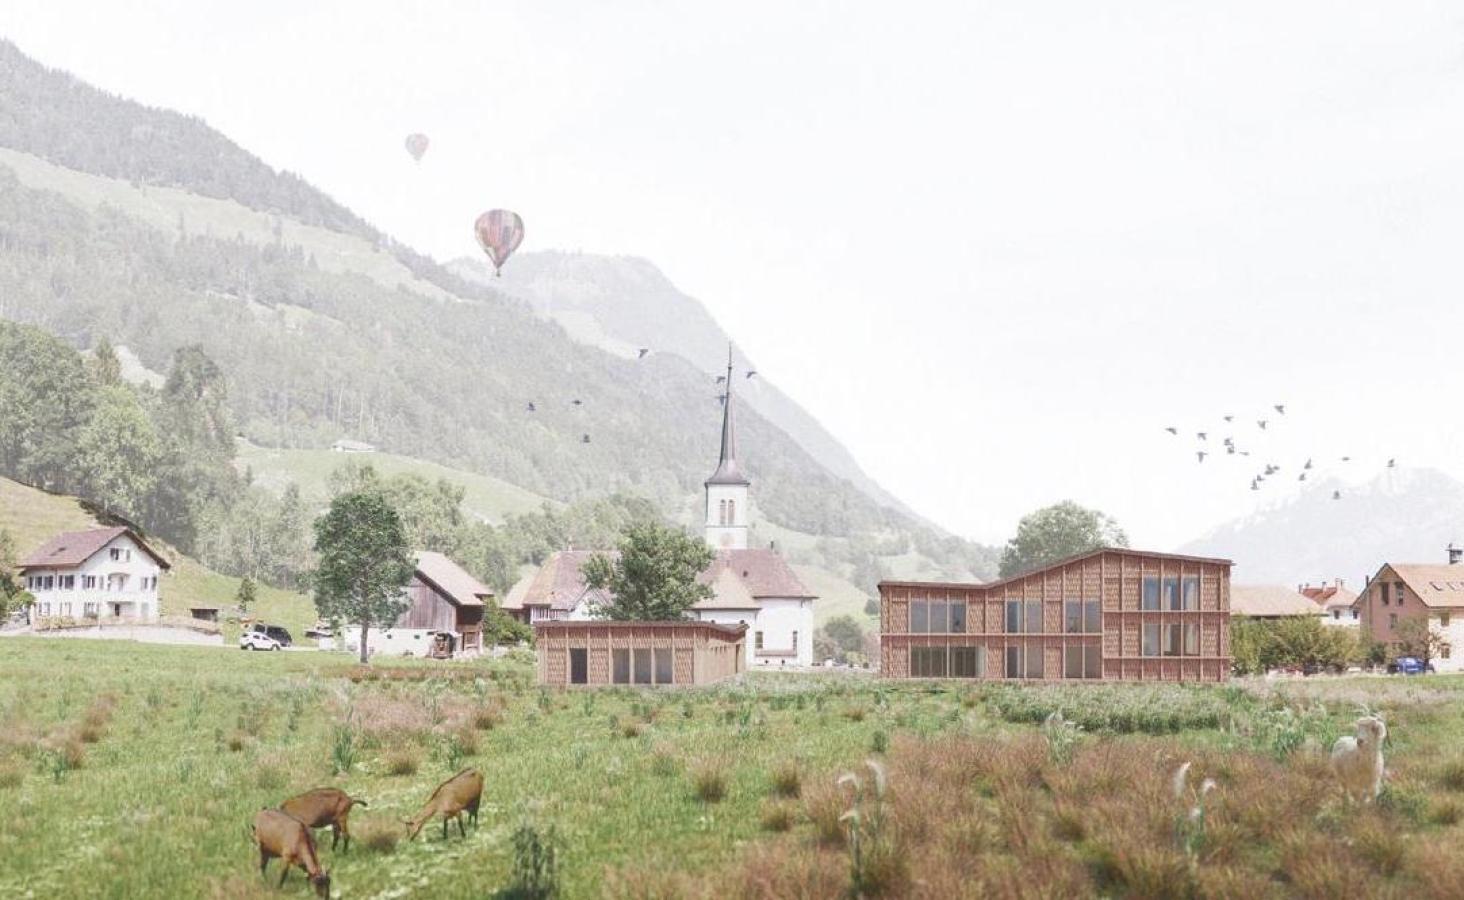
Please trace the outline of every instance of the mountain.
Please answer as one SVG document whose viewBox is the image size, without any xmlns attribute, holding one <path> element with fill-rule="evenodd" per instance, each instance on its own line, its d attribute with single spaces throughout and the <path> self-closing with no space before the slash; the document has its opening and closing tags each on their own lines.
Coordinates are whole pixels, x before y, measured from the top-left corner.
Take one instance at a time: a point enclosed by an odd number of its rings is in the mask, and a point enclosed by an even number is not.
<svg viewBox="0 0 1464 900">
<path fill-rule="evenodd" d="M 1278 583 L 1287 585 L 1340 578 L 1358 587 L 1385 562 L 1443 563 L 1448 543 L 1464 544 L 1464 484 L 1435 469 L 1394 469 L 1358 487 L 1335 481 L 1322 482 L 1288 501 L 1225 524 L 1180 548 L 1178 552 L 1230 558 L 1237 563 L 1232 578 L 1238 583 Z M 1333 490 L 1341 490 L 1342 499 L 1332 500 Z"/>
<path fill-rule="evenodd" d="M 496 287 L 529 303 L 540 314 L 560 324 L 572 339 L 626 358 L 635 358 L 641 348 L 682 358 L 712 379 L 724 374 L 727 347 L 735 342 L 700 302 L 680 291 L 654 264 L 641 258 L 541 250 L 517 256 L 499 280 L 483 260 L 464 257 L 449 262 L 446 268 L 468 280 Z M 910 512 L 907 507 L 866 474 L 849 451 L 813 417 L 760 372 L 758 379 L 737 381 L 738 398 L 792 438 L 834 475 L 847 480 L 880 504 Z M 757 369 L 756 362 L 738 348 L 736 356 L 738 370 Z"/>
<path fill-rule="evenodd" d="M 396 242 L 298 176 L 277 172 L 199 120 L 116 97 L 27 59 L 11 44 L 0 42 L 0 316 L 40 327 L 82 350 L 104 338 L 126 348 L 129 373 L 164 372 L 177 348 L 196 343 L 226 374 L 232 420 L 252 445 L 284 450 L 325 448 L 340 437 L 365 441 L 400 456 L 487 476 L 535 496 L 566 502 L 619 490 L 643 494 L 684 520 L 716 455 L 720 412 L 699 347 L 725 339 L 715 322 L 666 283 L 655 289 L 668 319 L 665 345 L 686 337 L 688 349 L 635 359 L 574 335 L 544 308 L 573 309 L 573 301 L 544 300 L 574 280 L 545 274 L 519 296 L 479 283 Z M 992 551 L 942 533 L 915 517 L 864 478 L 850 456 L 803 411 L 755 379 L 738 424 L 765 534 L 805 536 L 803 562 L 817 562 L 867 587 L 886 558 L 932 577 L 986 577 L 994 567 Z M 648 334 L 600 313 L 595 318 L 611 336 Z M 612 296 L 625 294 L 617 281 L 586 276 Z"/>
</svg>

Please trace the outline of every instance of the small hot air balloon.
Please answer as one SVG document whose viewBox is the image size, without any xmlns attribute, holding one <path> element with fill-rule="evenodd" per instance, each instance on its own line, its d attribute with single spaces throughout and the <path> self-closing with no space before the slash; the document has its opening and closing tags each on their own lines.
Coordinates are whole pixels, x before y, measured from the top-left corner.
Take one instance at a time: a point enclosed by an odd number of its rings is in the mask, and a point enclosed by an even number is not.
<svg viewBox="0 0 1464 900">
<path fill-rule="evenodd" d="M 502 266 L 521 243 L 524 235 L 524 228 L 521 216 L 511 211 L 495 209 L 484 213 L 478 217 L 473 228 L 477 241 L 494 265 L 496 275 L 500 275 Z"/>
<path fill-rule="evenodd" d="M 419 133 L 412 133 L 405 138 L 405 148 L 414 159 L 419 163 L 428 148 L 429 144 L 429 139 L 425 134 Z"/>
</svg>

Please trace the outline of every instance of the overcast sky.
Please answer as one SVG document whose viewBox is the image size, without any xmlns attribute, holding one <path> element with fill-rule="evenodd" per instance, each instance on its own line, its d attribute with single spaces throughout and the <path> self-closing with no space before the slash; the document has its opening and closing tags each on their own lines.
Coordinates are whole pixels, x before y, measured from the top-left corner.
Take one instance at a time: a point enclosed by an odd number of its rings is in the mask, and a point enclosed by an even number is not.
<svg viewBox="0 0 1464 900">
<path fill-rule="evenodd" d="M 769 376 L 821 419 L 880 482 L 943 525 L 977 539 L 1004 540 L 1024 511 L 1068 497 L 1115 514 L 1137 544 L 1163 550 L 1296 488 L 1295 473 L 1308 455 L 1322 467 L 1349 453 L 1352 478 L 1376 473 L 1387 456 L 1464 475 L 1464 10 L 1452 3 L 1226 2 L 689 3 L 74 2 L 9 0 L 0 7 L 0 31 L 31 55 L 125 96 L 199 115 L 271 164 L 296 171 L 387 231 L 442 259 L 475 252 L 469 224 L 486 207 L 515 208 L 527 221 L 526 249 L 559 248 L 645 256 L 709 307 Z M 1290 470 L 1262 492 L 1247 489 L 1264 456 Z M 434 143 L 419 167 L 403 151 L 403 135 L 422 130 Z M 1228 433 L 1255 457 L 1226 457 L 1217 442 Z M 1196 462 L 1200 429 L 1220 456 Z"/>
</svg>

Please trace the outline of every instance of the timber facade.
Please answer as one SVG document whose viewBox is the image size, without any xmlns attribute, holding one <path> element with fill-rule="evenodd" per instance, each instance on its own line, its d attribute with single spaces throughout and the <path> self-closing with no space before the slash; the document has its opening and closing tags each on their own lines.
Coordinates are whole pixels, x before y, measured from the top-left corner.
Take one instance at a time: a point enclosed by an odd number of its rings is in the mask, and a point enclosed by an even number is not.
<svg viewBox="0 0 1464 900">
<path fill-rule="evenodd" d="M 887 677 L 1054 681 L 1058 680 L 1223 681 L 1229 677 L 1230 560 L 1106 548 L 1068 559 L 1024 575 L 986 584 L 967 584 L 885 581 L 880 584 L 881 673 Z"/>
<path fill-rule="evenodd" d="M 693 621 L 646 622 L 545 620 L 534 624 L 539 684 L 549 685 L 643 685 L 647 686 L 708 684 L 735 677 L 745 670 L 746 626 Z"/>
</svg>

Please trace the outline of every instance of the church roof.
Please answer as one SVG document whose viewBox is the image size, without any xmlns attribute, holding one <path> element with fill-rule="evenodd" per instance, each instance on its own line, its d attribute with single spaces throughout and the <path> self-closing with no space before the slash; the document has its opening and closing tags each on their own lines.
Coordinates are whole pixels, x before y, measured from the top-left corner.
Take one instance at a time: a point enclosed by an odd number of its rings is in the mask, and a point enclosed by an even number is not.
<svg viewBox="0 0 1464 900">
<path fill-rule="evenodd" d="M 718 468 L 704 484 L 708 485 L 749 485 L 750 481 L 740 468 L 737 458 L 737 449 L 735 429 L 732 358 L 730 346 L 726 382 L 726 392 L 724 396 L 724 412 Z"/>
</svg>

